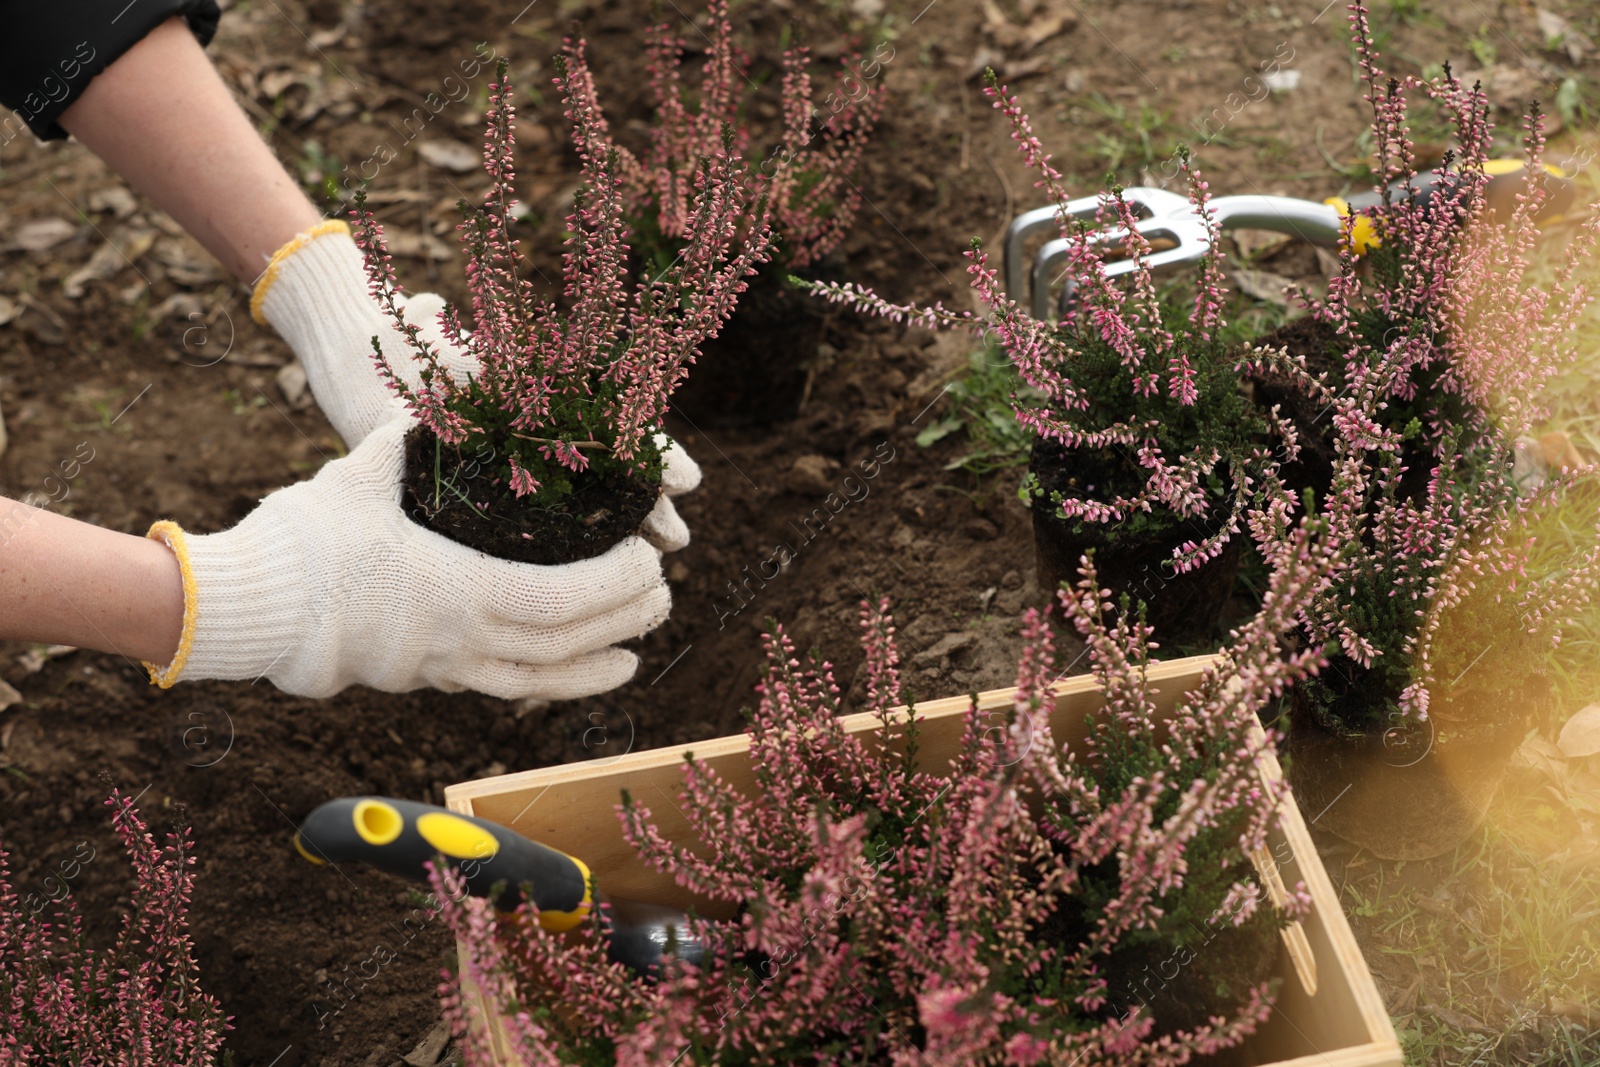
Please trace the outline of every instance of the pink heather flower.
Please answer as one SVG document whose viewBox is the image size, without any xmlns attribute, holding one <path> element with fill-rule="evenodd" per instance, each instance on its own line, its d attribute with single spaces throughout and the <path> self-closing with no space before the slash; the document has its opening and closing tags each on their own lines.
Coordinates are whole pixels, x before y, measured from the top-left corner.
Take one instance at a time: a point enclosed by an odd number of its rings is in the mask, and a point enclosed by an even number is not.
<svg viewBox="0 0 1600 1067">
<path fill-rule="evenodd" d="M 856 76 L 863 66 L 859 55 L 845 55 L 829 92 L 818 95 L 812 83 L 808 48 L 793 45 L 783 54 L 780 105 L 784 128 L 781 142 L 767 151 L 753 178 L 768 204 L 784 263 L 796 268 L 807 267 L 838 247 L 854 221 L 863 199 L 852 178 L 882 110 L 883 82 Z M 706 42 L 707 50 L 692 108 L 685 100 L 684 42 L 676 19 L 658 24 L 651 33 L 646 67 L 657 114 L 648 152 L 622 172 L 629 213 L 636 218 L 652 218 L 664 237 L 678 240 L 686 235 L 698 161 L 724 155 L 740 159 L 752 144 L 746 113 L 751 80 L 734 40 L 727 0 L 708 0 L 709 34 L 695 33 L 694 43 Z"/>
<path fill-rule="evenodd" d="M 1339 389 L 1278 354 L 1261 353 L 1265 361 L 1299 378 L 1305 392 L 1330 408 L 1338 460 L 1332 494 L 1321 505 L 1325 518 L 1346 530 L 1351 549 L 1337 580 L 1307 608 L 1303 622 L 1304 641 L 1336 645 L 1355 663 L 1369 667 L 1389 656 L 1407 668 L 1411 681 L 1398 696 L 1401 708 L 1417 719 L 1428 717 L 1433 691 L 1469 665 L 1457 662 L 1446 677 L 1436 677 L 1440 649 L 1466 629 L 1487 627 L 1512 647 L 1517 629 L 1551 642 L 1600 581 L 1600 523 L 1587 519 L 1594 539 L 1574 557 L 1529 577 L 1530 530 L 1571 501 L 1572 486 L 1600 471 L 1572 471 L 1527 494 L 1511 478 L 1515 441 L 1546 417 L 1539 396 L 1553 376 L 1572 365 L 1578 337 L 1573 328 L 1592 297 L 1576 270 L 1600 242 L 1600 218 L 1582 223 L 1552 270 L 1540 267 L 1538 216 L 1550 196 L 1542 163 L 1543 121 L 1536 108 L 1524 122 L 1525 184 L 1508 218 L 1491 222 L 1484 193 L 1493 138 L 1489 103 L 1479 86 L 1466 87 L 1448 71 L 1434 79 L 1386 77 L 1379 64 L 1364 5 L 1353 4 L 1350 19 L 1358 63 L 1372 108 L 1378 179 L 1396 190 L 1412 188 L 1420 177 L 1408 130 L 1410 97 L 1426 97 L 1454 121 L 1456 147 L 1447 157 L 1426 207 L 1403 192 L 1391 192 L 1370 217 L 1383 245 L 1360 270 L 1348 241 L 1325 299 L 1305 301 L 1311 315 L 1348 341 Z M 1401 481 L 1412 466 L 1428 472 L 1420 491 Z M 1422 414 L 1409 427 L 1393 413 L 1397 403 Z M 1470 626 L 1460 611 L 1476 595 Z M 1517 669 L 1538 672 L 1540 665 L 1526 660 Z"/>
<path fill-rule="evenodd" d="M 201 991 L 187 924 L 187 909 L 193 886 L 193 845 L 188 829 L 168 834 L 166 845 L 157 845 L 130 800 L 114 789 L 106 804 L 113 809 L 112 824 L 132 860 L 135 885 L 131 907 L 110 950 L 92 949 L 86 942 L 75 900 L 65 897 L 59 922 L 40 921 L 40 907 L 18 895 L 8 880 L 6 853 L 0 849 L 0 1063 L 112 1063 L 137 1067 L 208 1067 L 216 1062 L 229 1023 L 216 1000 Z"/>
<path fill-rule="evenodd" d="M 1161 505 L 1183 519 L 1221 509 L 1225 521 L 1204 541 L 1183 546 L 1174 559 L 1179 570 L 1190 570 L 1219 555 L 1228 541 L 1243 529 L 1250 509 L 1292 510 L 1298 503 L 1281 486 L 1278 457 L 1258 445 L 1271 423 L 1218 391 L 1233 391 L 1237 373 L 1248 362 L 1218 338 L 1227 291 L 1217 252 L 1211 251 L 1198 265 L 1195 301 L 1177 333 L 1168 328 L 1149 264 L 1151 245 L 1137 229 L 1135 209 L 1115 187 L 1105 197 L 1095 226 L 1061 217 L 1059 234 L 1070 243 L 1064 274 L 1074 287 L 1076 305 L 1061 323 L 1038 321 L 1007 296 L 1000 279 L 976 241 L 968 253 L 968 279 L 985 306 L 983 314 L 895 304 L 860 286 L 847 283 L 811 283 L 807 288 L 819 295 L 889 319 L 938 328 L 959 328 L 997 340 L 1036 399 L 1013 398 L 1015 419 L 1039 437 L 1071 449 L 1119 449 L 1149 471 L 1143 489 L 1130 497 L 1084 495 L 1061 502 L 1062 518 L 1109 524 Z M 992 78 L 986 92 L 1009 121 L 1023 160 L 1039 174 L 1037 185 L 1062 205 L 1068 200 L 1060 172 L 1054 168 L 1019 100 Z M 1185 153 L 1179 161 L 1191 198 L 1215 245 L 1219 236 L 1206 183 Z M 1176 425 L 1199 422 L 1205 437 L 1227 446 L 1199 453 L 1172 436 Z M 1107 384 L 1099 353 L 1114 353 L 1128 375 L 1127 384 Z M 1113 246 L 1135 266 L 1115 282 L 1104 270 Z M 1210 479 L 1225 473 L 1232 491 L 1219 500 Z"/>
<path fill-rule="evenodd" d="M 597 455 L 644 467 L 675 386 L 685 377 L 701 342 L 717 333 L 772 244 L 767 209 L 752 190 L 743 165 L 724 150 L 702 157 L 682 176 L 679 229 L 684 252 L 657 276 L 631 282 L 624 187 L 639 165 L 611 140 L 586 61 L 584 41 L 566 41 L 554 81 L 562 93 L 584 179 L 569 216 L 560 306 L 539 294 L 518 267 L 522 253 L 512 232 L 514 213 L 513 108 L 503 65 L 491 86 L 483 164 L 492 184 L 482 207 L 470 209 L 459 226 L 471 299 L 471 329 L 454 306 L 441 314 L 441 328 L 476 357 L 480 368 L 470 381 L 453 380 L 430 342 L 404 318 L 381 227 L 359 203 L 353 214 L 357 242 L 364 248 L 374 296 L 409 342 L 421 367 L 421 387 L 408 387 L 379 350 L 374 357 L 385 380 L 444 445 L 488 444 L 508 459 L 502 473 L 518 496 L 540 493 L 551 471 L 582 472 Z"/>
</svg>

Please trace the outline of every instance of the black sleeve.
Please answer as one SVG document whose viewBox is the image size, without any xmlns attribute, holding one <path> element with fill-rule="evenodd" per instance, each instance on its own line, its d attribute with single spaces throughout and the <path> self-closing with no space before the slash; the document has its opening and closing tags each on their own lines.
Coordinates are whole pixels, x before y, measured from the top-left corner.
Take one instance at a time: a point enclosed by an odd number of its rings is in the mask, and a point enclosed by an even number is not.
<svg viewBox="0 0 1600 1067">
<path fill-rule="evenodd" d="M 68 134 L 57 123 L 58 116 L 74 101 L 92 79 L 157 26 L 175 15 L 183 15 L 202 46 L 209 43 L 216 31 L 221 12 L 213 0 L 0 0 L 0 103 L 14 110 L 39 139 L 64 139 Z M 5 141 L 10 141 L 16 120 L 7 121 Z"/>
</svg>

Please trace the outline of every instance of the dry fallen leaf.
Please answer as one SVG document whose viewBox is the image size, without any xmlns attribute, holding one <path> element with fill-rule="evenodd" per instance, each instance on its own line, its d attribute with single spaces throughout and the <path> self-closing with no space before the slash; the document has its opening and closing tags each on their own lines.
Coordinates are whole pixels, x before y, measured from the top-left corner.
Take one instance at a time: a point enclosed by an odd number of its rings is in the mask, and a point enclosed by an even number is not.
<svg viewBox="0 0 1600 1067">
<path fill-rule="evenodd" d="M 17 301 L 21 306 L 31 313 L 18 317 L 19 328 L 43 344 L 60 345 L 65 343 L 67 327 L 65 321 L 49 305 L 32 294 L 25 294 Z"/>
<path fill-rule="evenodd" d="M 1285 307 L 1289 304 L 1288 290 L 1295 284 L 1292 279 L 1272 272 L 1247 268 L 1237 268 L 1230 273 L 1239 290 L 1249 296 Z"/>
<path fill-rule="evenodd" d="M 1243 258 L 1251 260 L 1261 260 L 1288 246 L 1294 239 L 1289 235 L 1257 230 L 1240 229 L 1228 231 Z"/>
<path fill-rule="evenodd" d="M 127 187 L 117 185 L 98 190 L 92 193 L 89 198 L 89 207 L 92 212 L 109 211 L 119 220 L 125 219 L 137 209 L 137 200 Z"/>
<path fill-rule="evenodd" d="M 399 230 L 387 230 L 384 235 L 390 254 L 404 258 L 423 258 L 439 261 L 449 260 L 453 253 L 451 245 L 432 235 Z"/>
<path fill-rule="evenodd" d="M 1584 464 L 1583 458 L 1567 435 L 1558 431 L 1552 431 L 1541 435 L 1538 440 L 1542 460 L 1547 468 L 1577 468 Z"/>
<path fill-rule="evenodd" d="M 22 702 L 22 696 L 18 690 L 2 679 L 0 679 L 0 711 L 3 711 Z"/>
<path fill-rule="evenodd" d="M 1572 27 L 1568 21 L 1559 15 L 1543 9 L 1536 9 L 1536 20 L 1539 30 L 1544 37 L 1547 48 L 1561 47 L 1573 64 L 1579 64 L 1593 47 L 1593 43 L 1581 32 Z"/>
<path fill-rule="evenodd" d="M 417 151 L 424 161 L 438 168 L 458 173 L 468 173 L 481 166 L 481 157 L 477 151 L 459 142 L 440 140 L 431 140 L 420 143 Z"/>
<path fill-rule="evenodd" d="M 154 244 L 156 235 L 154 229 L 121 229 L 94 253 L 86 264 L 68 276 L 63 283 L 63 292 L 70 299 L 77 299 L 84 295 L 87 283 L 94 280 L 109 280 L 125 268 L 134 265 Z"/>
<path fill-rule="evenodd" d="M 311 399 L 308 386 L 308 377 L 304 367 L 297 359 L 284 365 L 278 372 L 275 379 L 277 387 L 290 407 L 297 410 L 309 405 Z"/>
<path fill-rule="evenodd" d="M 1534 733 L 1519 748 L 1513 758 L 1513 766 L 1527 768 L 1544 776 L 1564 791 L 1571 777 L 1564 753 L 1549 741 Z"/>
<path fill-rule="evenodd" d="M 150 310 L 149 317 L 152 324 L 158 323 L 170 317 L 186 320 L 194 316 L 203 316 L 207 308 L 204 299 L 196 293 L 174 293 Z"/>
<path fill-rule="evenodd" d="M 176 284 L 190 288 L 206 287 L 222 280 L 222 272 L 213 260 L 192 254 L 183 240 L 163 236 L 155 242 L 152 257 L 165 268 L 169 276 Z"/>
<path fill-rule="evenodd" d="M 1575 714 L 1564 726 L 1558 740 L 1559 751 L 1566 757 L 1576 759 L 1600 754 L 1600 703 L 1588 705 Z"/>
<path fill-rule="evenodd" d="M 21 249 L 32 252 L 44 252 L 76 234 L 76 227 L 64 219 L 56 218 L 45 218 L 28 222 L 19 227 L 14 237 L 14 244 Z"/>
<path fill-rule="evenodd" d="M 19 305 L 9 297 L 0 293 L 0 325 L 4 325 L 16 317 L 20 310 Z"/>
<path fill-rule="evenodd" d="M 62 645 L 51 645 L 47 646 L 34 646 L 16 658 L 28 674 L 38 673 L 49 660 L 77 651 L 74 646 Z"/>
</svg>

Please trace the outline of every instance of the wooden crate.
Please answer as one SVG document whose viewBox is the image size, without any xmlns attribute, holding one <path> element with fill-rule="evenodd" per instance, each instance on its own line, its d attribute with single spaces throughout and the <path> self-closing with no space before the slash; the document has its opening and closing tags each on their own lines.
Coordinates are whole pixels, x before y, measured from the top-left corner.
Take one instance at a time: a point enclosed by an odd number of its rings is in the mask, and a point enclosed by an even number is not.
<svg viewBox="0 0 1600 1067">
<path fill-rule="evenodd" d="M 754 791 L 747 760 L 748 738 L 741 734 L 695 744 L 488 778 L 448 787 L 445 800 L 450 809 L 504 824 L 533 839 L 584 858 L 608 894 L 716 913 L 640 862 L 624 840 L 614 809 L 624 788 L 649 807 L 660 830 L 669 838 L 689 832 L 678 808 L 681 757 L 686 750 L 743 790 Z M 1285 930 L 1276 966 L 1283 985 L 1271 1020 L 1246 1046 L 1245 1063 L 1259 1067 L 1401 1067 L 1402 1057 L 1396 1035 L 1292 796 L 1257 865 L 1270 891 L 1304 880 L 1313 900 L 1309 918 Z M 918 705 L 922 767 L 944 766 L 958 749 L 969 697 L 955 697 Z M 1078 743 L 1084 734 L 1084 715 L 1100 706 L 1100 695 L 1091 677 L 1076 677 L 1059 682 L 1051 729 L 1065 743 Z M 1160 711 L 1169 713 L 1211 659 L 1196 657 L 1151 665 L 1149 675 Z M 1013 689 L 980 694 L 980 708 L 1006 708 L 1013 702 Z M 845 728 L 853 732 L 876 730 L 878 720 L 868 713 L 844 718 Z M 1278 760 L 1268 751 L 1260 762 L 1264 779 L 1280 778 Z M 499 1042 L 505 1067 L 518 1067 L 522 1062 L 503 1039 Z M 494 1013 L 484 1005 L 483 1016 L 494 1028 Z"/>
</svg>

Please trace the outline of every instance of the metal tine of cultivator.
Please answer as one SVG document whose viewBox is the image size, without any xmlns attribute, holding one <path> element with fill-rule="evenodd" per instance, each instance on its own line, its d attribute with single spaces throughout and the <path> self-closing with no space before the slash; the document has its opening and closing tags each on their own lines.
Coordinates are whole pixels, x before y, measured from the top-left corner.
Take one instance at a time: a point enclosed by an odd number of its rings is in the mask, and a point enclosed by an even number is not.
<svg viewBox="0 0 1600 1067">
<path fill-rule="evenodd" d="M 1026 303 L 1028 297 L 1026 276 L 1023 269 L 1023 254 L 1026 243 L 1032 237 L 1043 232 L 1059 233 L 1061 216 L 1077 217 L 1092 216 L 1099 207 L 1100 201 L 1098 195 L 1070 201 L 1064 205 L 1049 205 L 1033 209 L 1016 216 L 1008 226 L 1003 241 L 1004 280 L 1007 296 L 1018 303 Z"/>
<path fill-rule="evenodd" d="M 1136 222 L 1134 228 L 1151 244 L 1171 244 L 1146 256 L 1144 262 L 1152 270 L 1197 259 L 1204 254 L 1210 242 L 1206 228 L 1185 199 L 1158 189 L 1136 187 L 1124 191 L 1123 197 L 1133 208 L 1148 211 L 1150 216 Z M 1075 243 L 1067 238 L 1058 238 L 1047 243 L 1037 251 L 1031 278 L 1031 315 L 1044 320 L 1051 315 L 1051 291 L 1055 280 L 1052 276 L 1059 263 L 1071 254 Z M 1116 247 L 1126 244 L 1128 228 L 1117 227 L 1089 235 L 1091 243 Z M 1114 277 L 1133 271 L 1138 264 L 1130 257 L 1103 263 L 1106 277 Z M 1070 296 L 1070 283 L 1060 298 L 1063 306 Z"/>
<path fill-rule="evenodd" d="M 1024 246 L 1029 237 L 1049 227 L 1059 231 L 1062 216 L 1084 219 L 1097 217 L 1102 209 L 1111 210 L 1111 195 L 1103 193 L 1070 201 L 1063 205 L 1035 209 L 1016 217 L 1008 228 L 1005 240 L 1006 293 L 1014 300 L 1028 302 L 1033 316 L 1042 320 L 1050 315 L 1050 273 L 1055 264 L 1071 251 L 1071 242 L 1062 236 L 1048 242 L 1036 254 L 1031 274 L 1025 277 L 1022 265 Z M 1152 267 L 1199 257 L 1208 245 L 1204 228 L 1186 198 L 1154 187 L 1131 187 L 1122 191 L 1123 198 L 1141 219 L 1134 225 L 1147 239 L 1172 241 L 1177 247 L 1160 251 L 1147 260 Z M 1120 226 L 1090 235 L 1095 244 L 1114 244 L 1126 239 L 1126 230 Z M 1126 267 L 1116 260 L 1106 265 L 1107 274 L 1112 277 L 1132 269 L 1131 260 Z"/>
<path fill-rule="evenodd" d="M 1062 218 L 1090 219 L 1095 217 L 1105 205 L 1109 209 L 1107 193 L 1071 199 L 1064 204 L 1042 206 L 1016 216 L 1008 226 L 1003 240 L 1004 278 L 1007 295 L 1018 303 L 1029 302 L 1028 276 L 1023 267 L 1024 250 L 1028 239 L 1042 232 L 1059 233 Z M 1135 187 L 1125 191 L 1124 196 L 1137 209 L 1141 207 L 1155 215 L 1159 210 L 1171 210 L 1173 205 L 1163 202 L 1163 198 L 1172 198 L 1186 204 L 1184 200 L 1158 189 Z M 1154 193 L 1153 201 L 1143 195 Z"/>
<path fill-rule="evenodd" d="M 1218 198 L 1209 202 L 1216 233 L 1240 229 L 1263 230 L 1291 235 L 1325 247 L 1337 246 L 1345 224 L 1338 210 L 1331 205 L 1282 196 L 1240 195 Z M 1127 189 L 1122 195 L 1133 208 L 1150 213 L 1135 224 L 1139 232 L 1152 244 L 1171 243 L 1146 257 L 1146 266 L 1153 270 L 1199 259 L 1210 249 L 1212 234 L 1187 198 L 1147 186 Z M 1033 317 L 1043 319 L 1051 314 L 1052 271 L 1072 250 L 1072 241 L 1057 237 L 1038 250 L 1030 280 L 1030 306 Z M 1126 240 L 1127 229 L 1120 227 L 1091 235 L 1092 243 L 1114 246 Z M 1132 272 L 1137 264 L 1126 257 L 1103 264 L 1108 278 Z M 1018 224 L 1042 213 L 1047 221 L 1054 218 L 1053 209 L 1045 208 L 1019 216 L 1012 230 L 1022 230 Z M 1020 241 L 1007 245 L 1007 266 L 1010 271 L 1014 253 L 1020 268 Z M 1059 297 L 1063 313 L 1072 293 L 1070 283 Z M 1017 292 L 1008 290 L 1015 300 L 1020 298 Z M 1008 287 L 1013 275 L 1007 275 Z"/>
<path fill-rule="evenodd" d="M 1028 238 L 1046 231 L 1059 232 L 1061 215 L 1077 216 L 1079 205 L 1087 205 L 1091 214 L 1099 205 L 1099 197 L 1081 197 L 1076 200 L 1070 200 L 1063 206 L 1049 205 L 1019 214 L 1005 230 L 1005 294 L 1020 304 L 1027 303 L 1027 279 L 1022 272 L 1022 250 Z"/>
</svg>

